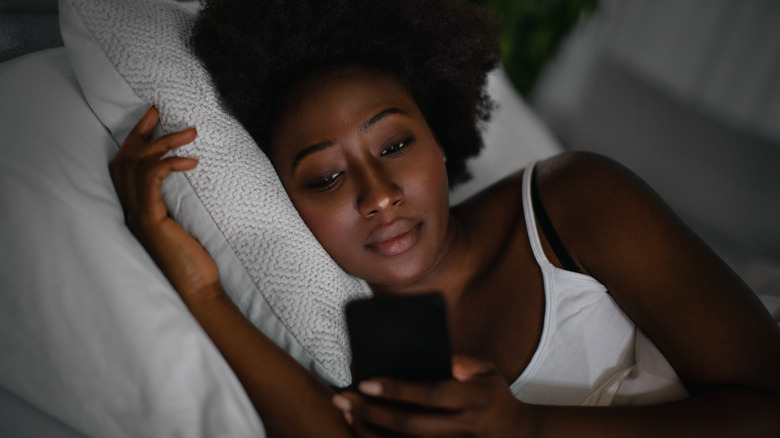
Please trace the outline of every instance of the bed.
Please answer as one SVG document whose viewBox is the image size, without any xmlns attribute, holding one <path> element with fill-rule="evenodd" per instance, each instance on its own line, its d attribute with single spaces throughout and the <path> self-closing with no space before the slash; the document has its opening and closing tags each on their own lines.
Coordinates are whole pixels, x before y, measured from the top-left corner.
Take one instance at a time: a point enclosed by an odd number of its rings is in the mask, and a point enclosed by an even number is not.
<svg viewBox="0 0 780 438">
<path fill-rule="evenodd" d="M 367 293 L 366 286 L 337 269 L 298 219 L 266 160 L 241 128 L 218 108 L 213 93 L 183 44 L 198 5 L 188 2 L 62 0 L 52 13 L 58 14 L 62 41 L 34 41 L 34 51 L 0 63 L 0 117 L 3 135 L 0 168 L 0 239 L 3 243 L 0 313 L 0 436 L 263 436 L 262 425 L 233 373 L 190 315 L 168 283 L 124 225 L 122 211 L 111 184 L 107 166 L 122 139 L 151 102 L 160 107 L 162 132 L 197 124 L 201 141 L 190 151 L 199 155 L 205 171 L 166 182 L 166 199 L 172 211 L 216 256 L 225 285 L 249 318 L 328 384 L 348 384 L 348 353 L 340 308 L 346 300 Z M 523 101 L 515 95 L 501 70 L 490 77 L 490 89 L 501 107 L 486 133 L 488 153 L 511 138 L 526 145 L 495 154 L 487 153 L 472 165 L 475 178 L 452 195 L 457 201 L 529 162 L 559 152 L 558 144 Z M 172 64 L 186 67 L 178 69 L 155 68 Z"/>
<path fill-rule="evenodd" d="M 160 134 L 197 124 L 200 138 L 187 152 L 201 157 L 200 171 L 170 178 L 163 191 L 172 214 L 200 239 L 216 259 L 226 288 L 248 318 L 322 380 L 335 385 L 349 384 L 349 357 L 341 308 L 346 300 L 369 293 L 365 285 L 340 271 L 322 250 L 294 212 L 269 164 L 245 132 L 220 109 L 200 67 L 187 52 L 185 40 L 198 5 L 188 2 L 145 0 L 62 0 L 55 2 L 5 2 L 2 19 L 13 20 L 22 7 L 33 8 L 47 30 L 58 23 L 59 32 L 3 52 L 7 59 L 0 64 L 0 241 L 3 249 L 0 273 L 0 435 L 17 437 L 140 436 L 166 437 L 264 436 L 262 425 L 239 382 L 152 261 L 124 225 L 123 212 L 111 184 L 107 166 L 122 139 L 149 104 L 156 104 L 162 113 Z M 470 164 L 474 178 L 450 195 L 455 203 L 524 165 L 563 151 L 561 144 L 525 100 L 516 95 L 500 68 L 489 77 L 489 91 L 500 106 L 485 132 L 486 151 Z M 772 296 L 764 298 L 770 309 L 780 307 Z"/>
</svg>

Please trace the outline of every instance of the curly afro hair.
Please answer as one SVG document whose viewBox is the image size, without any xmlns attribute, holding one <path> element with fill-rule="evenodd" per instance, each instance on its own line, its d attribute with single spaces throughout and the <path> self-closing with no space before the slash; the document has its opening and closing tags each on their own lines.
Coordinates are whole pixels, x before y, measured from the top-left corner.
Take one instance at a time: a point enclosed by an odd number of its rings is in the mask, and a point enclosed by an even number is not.
<svg viewBox="0 0 780 438">
<path fill-rule="evenodd" d="M 382 71 L 393 75 L 415 100 L 446 155 L 448 176 L 451 186 L 468 179 L 466 159 L 478 154 L 482 146 L 480 123 L 489 120 L 492 103 L 484 90 L 486 76 L 500 61 L 497 23 L 484 11 L 473 4 L 451 0 L 202 0 L 203 7 L 192 34 L 192 48 L 210 74 L 224 107 L 235 116 L 262 147 L 268 145 L 269 127 L 293 86 L 302 79 L 330 68 L 353 65 Z"/>
</svg>

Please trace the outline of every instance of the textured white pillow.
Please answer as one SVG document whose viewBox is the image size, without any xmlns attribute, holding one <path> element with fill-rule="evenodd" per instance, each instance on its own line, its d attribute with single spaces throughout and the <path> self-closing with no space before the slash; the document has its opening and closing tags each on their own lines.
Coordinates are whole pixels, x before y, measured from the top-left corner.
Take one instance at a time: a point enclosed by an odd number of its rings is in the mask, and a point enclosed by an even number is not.
<svg viewBox="0 0 780 438">
<path fill-rule="evenodd" d="M 119 144 L 151 103 L 160 108 L 162 131 L 171 132 L 194 124 L 198 129 L 198 140 L 177 153 L 200 156 L 200 166 L 185 174 L 173 174 L 166 182 L 163 193 L 174 217 L 206 246 L 219 265 L 225 289 L 253 322 L 304 365 L 329 383 L 341 386 L 349 384 L 349 353 L 342 308 L 346 301 L 370 293 L 365 283 L 343 272 L 324 251 L 294 210 L 269 161 L 242 127 L 221 109 L 205 72 L 186 47 L 197 8 L 167 0 L 60 0 L 61 29 L 74 69 L 89 104 Z M 561 150 L 549 132 L 513 90 L 501 69 L 490 76 L 489 91 L 500 106 L 485 134 L 486 147 L 483 153 L 469 163 L 475 178 L 452 193 L 451 198 L 456 203 L 529 162 L 555 154 Z"/>
<path fill-rule="evenodd" d="M 348 345 L 342 310 L 345 301 L 367 294 L 368 289 L 364 283 L 341 270 L 322 248 L 295 211 L 270 163 L 244 129 L 220 107 L 206 73 L 188 49 L 187 43 L 195 16 L 195 8 L 169 1 L 151 0 L 60 0 L 61 31 L 77 78 L 92 109 L 120 145 L 148 105 L 153 104 L 160 109 L 162 133 L 167 133 L 193 125 L 198 128 L 198 140 L 178 153 L 199 156 L 200 162 L 196 170 L 172 175 L 163 187 L 164 197 L 172 215 L 208 249 L 219 266 L 224 287 L 249 319 L 306 367 L 331 384 L 345 385 L 350 382 Z"/>
</svg>

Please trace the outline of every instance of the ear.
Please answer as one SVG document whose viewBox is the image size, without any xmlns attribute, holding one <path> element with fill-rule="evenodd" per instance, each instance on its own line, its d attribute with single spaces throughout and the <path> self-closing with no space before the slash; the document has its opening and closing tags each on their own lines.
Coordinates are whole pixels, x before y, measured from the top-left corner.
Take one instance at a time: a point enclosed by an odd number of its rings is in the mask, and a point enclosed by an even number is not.
<svg viewBox="0 0 780 438">
<path fill-rule="evenodd" d="M 434 137 L 436 144 L 441 152 L 443 161 L 446 163 L 447 161 L 446 153 L 444 149 L 441 145 L 438 139 L 434 133 Z"/>
</svg>

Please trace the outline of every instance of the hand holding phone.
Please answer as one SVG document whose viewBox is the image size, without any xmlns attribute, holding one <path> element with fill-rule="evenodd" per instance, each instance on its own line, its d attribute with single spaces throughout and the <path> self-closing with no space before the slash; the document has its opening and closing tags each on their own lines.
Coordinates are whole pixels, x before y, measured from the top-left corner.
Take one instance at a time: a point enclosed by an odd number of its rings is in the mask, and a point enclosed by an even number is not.
<svg viewBox="0 0 780 438">
<path fill-rule="evenodd" d="M 380 296 L 358 300 L 348 303 L 345 309 L 352 353 L 352 370 L 353 384 L 376 376 L 393 377 L 411 380 L 443 380 L 451 377 L 451 354 L 444 299 L 440 294 L 423 294 L 425 295 Z"/>
</svg>

